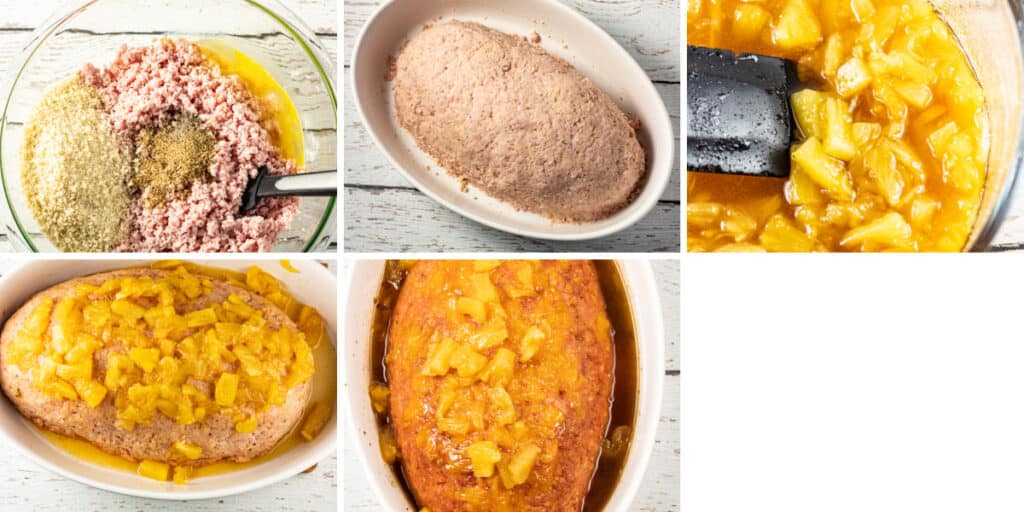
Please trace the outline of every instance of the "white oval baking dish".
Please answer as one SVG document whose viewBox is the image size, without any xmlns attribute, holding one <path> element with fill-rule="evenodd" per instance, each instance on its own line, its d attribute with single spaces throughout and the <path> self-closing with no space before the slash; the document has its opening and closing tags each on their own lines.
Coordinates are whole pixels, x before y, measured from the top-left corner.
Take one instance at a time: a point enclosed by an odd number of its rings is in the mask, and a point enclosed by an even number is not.
<svg viewBox="0 0 1024 512">
<path fill-rule="evenodd" d="M 345 316 L 344 350 L 341 363 L 343 384 L 340 388 L 343 409 L 347 418 L 348 441 L 361 459 L 362 467 L 346 469 L 364 475 L 380 500 L 381 510 L 414 512 L 390 466 L 383 461 L 379 451 L 377 423 L 370 402 L 368 390 L 372 376 L 370 335 L 376 296 L 382 281 L 385 261 L 381 260 L 362 260 L 353 263 L 348 273 L 347 286 L 344 292 Z M 638 408 L 634 435 L 624 472 L 603 512 L 625 512 L 631 509 L 631 503 L 640 486 L 653 448 L 660 416 L 663 388 L 664 360 L 664 328 L 657 286 L 650 263 L 642 261 L 618 261 L 617 265 L 626 289 L 635 328 L 639 369 L 638 376 Z"/>
<path fill-rule="evenodd" d="M 50 471 L 90 486 L 127 495 L 159 499 L 187 500 L 223 497 L 253 490 L 276 483 L 299 473 L 329 456 L 336 449 L 337 431 L 337 412 L 312 442 L 301 444 L 266 463 L 223 474 L 195 479 L 183 486 L 158 481 L 119 470 L 98 466 L 70 455 L 44 438 L 29 421 L 22 417 L 6 397 L 0 392 L 0 441 L 7 442 L 31 460 Z M 71 278 L 117 269 L 148 264 L 154 260 L 59 260 L 30 261 L 5 272 L 0 281 L 0 325 L 35 293 Z M 337 319 L 337 284 L 332 273 L 314 261 L 292 261 L 298 273 L 286 271 L 277 260 L 252 261 L 216 260 L 194 262 L 214 267 L 243 271 L 255 263 L 282 282 L 299 301 L 317 309 L 324 319 L 331 341 L 336 347 Z"/>
<path fill-rule="evenodd" d="M 523 236 L 556 240 L 581 240 L 603 237 L 631 226 L 650 212 L 664 192 L 672 173 L 674 154 L 674 133 L 667 108 L 646 73 L 614 39 L 592 22 L 557 0 L 390 0 L 381 5 L 365 25 L 354 46 L 352 57 L 352 84 L 357 108 L 370 135 L 395 168 L 422 192 L 455 212 L 488 226 Z M 629 115 L 640 120 L 638 138 L 647 153 L 647 177 L 641 193 L 631 205 L 607 219 L 583 224 L 554 223 L 541 215 L 519 211 L 471 186 L 464 192 L 460 181 L 448 175 L 427 155 L 419 150 L 411 136 L 398 125 L 394 112 L 392 85 L 385 78 L 389 56 L 395 55 L 405 40 L 416 33 L 425 25 L 453 18 L 478 22 L 508 33 L 526 35 L 535 30 L 541 37 L 541 45 L 549 52 L 566 60 L 591 79 Z"/>
</svg>

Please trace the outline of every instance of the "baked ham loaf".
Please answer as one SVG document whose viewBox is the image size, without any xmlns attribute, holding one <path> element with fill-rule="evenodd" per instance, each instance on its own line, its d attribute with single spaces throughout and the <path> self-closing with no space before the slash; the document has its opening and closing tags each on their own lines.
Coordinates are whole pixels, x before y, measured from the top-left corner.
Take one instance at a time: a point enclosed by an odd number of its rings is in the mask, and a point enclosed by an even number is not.
<svg viewBox="0 0 1024 512">
<path fill-rule="evenodd" d="M 18 410 L 40 428 L 87 441 L 105 452 L 136 461 L 148 460 L 197 466 L 223 461 L 244 462 L 266 453 L 297 425 L 310 395 L 313 358 L 304 340 L 289 334 L 297 328 L 284 312 L 260 296 L 227 282 L 163 270 L 138 268 L 108 272 L 69 280 L 36 294 L 7 320 L 0 335 L 0 386 Z M 62 349 L 61 331 L 72 325 L 98 325 L 110 318 L 97 336 L 79 333 Z M 171 301 L 168 296 L 151 293 L 155 282 L 157 287 L 176 282 L 183 288 L 171 286 L 174 311 L 151 309 Z M 261 328 L 233 327 L 232 319 L 242 323 L 246 317 L 251 325 L 265 324 Z M 43 339 L 44 355 L 31 348 L 35 337 Z M 77 306 L 66 309 L 62 304 L 65 299 L 78 296 Z M 266 345 L 260 351 L 242 341 L 243 337 Z M 102 286 L 110 281 L 123 284 L 107 294 Z M 53 367 L 52 351 L 65 352 L 55 357 L 66 362 Z M 116 304 L 119 298 L 140 308 Z M 81 350 L 92 350 L 92 356 L 79 357 Z M 216 322 L 209 316 L 216 309 Z M 39 337 L 32 331 L 46 331 Z"/>
<path fill-rule="evenodd" d="M 391 318 L 386 357 L 391 417 L 404 475 L 420 507 L 439 512 L 483 511 L 506 512 L 579 512 L 584 501 L 608 423 L 614 361 L 610 327 L 594 264 L 582 261 L 419 261 L 410 270 L 403 283 Z"/>
<path fill-rule="evenodd" d="M 607 218 L 632 203 L 645 177 L 646 157 L 629 119 L 605 93 L 573 66 L 520 37 L 499 32 L 477 23 L 453 21 L 426 28 L 410 40 L 400 52 L 393 68 L 395 105 L 399 124 L 411 134 L 418 146 L 448 172 L 512 206 L 563 222 L 588 222 Z"/>
</svg>

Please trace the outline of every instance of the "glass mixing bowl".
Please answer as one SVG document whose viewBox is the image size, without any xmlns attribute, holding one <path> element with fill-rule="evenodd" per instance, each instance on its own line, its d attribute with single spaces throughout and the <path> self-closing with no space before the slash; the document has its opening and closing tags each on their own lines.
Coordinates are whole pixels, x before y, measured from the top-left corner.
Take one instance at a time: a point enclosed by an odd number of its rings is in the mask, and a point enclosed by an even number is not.
<svg viewBox="0 0 1024 512">
<path fill-rule="evenodd" d="M 959 39 L 966 52 L 986 95 L 989 124 L 989 157 L 985 189 L 979 213 L 965 250 L 982 251 L 988 248 L 1011 207 L 1020 182 L 1024 155 L 1024 6 L 1020 0 L 932 0 L 934 5 Z"/>
<path fill-rule="evenodd" d="M 47 89 L 75 72 L 88 61 L 100 66 L 112 61 L 120 45 L 144 46 L 161 37 L 219 40 L 244 53 L 265 68 L 292 99 L 302 124 L 306 172 L 333 170 L 337 169 L 337 106 L 334 83 L 334 66 L 324 46 L 296 15 L 274 0 L 91 0 L 53 16 L 38 30 L 23 51 L 11 64 L 5 84 L 0 90 L 2 97 L 0 116 L 0 184 L 2 188 L 0 216 L 4 232 L 19 249 L 40 252 L 52 252 L 58 250 L 40 231 L 22 192 L 20 151 L 24 121 Z M 300 211 L 289 228 L 280 234 L 273 250 L 288 252 L 323 250 L 337 237 L 335 198 L 303 198 Z"/>
</svg>

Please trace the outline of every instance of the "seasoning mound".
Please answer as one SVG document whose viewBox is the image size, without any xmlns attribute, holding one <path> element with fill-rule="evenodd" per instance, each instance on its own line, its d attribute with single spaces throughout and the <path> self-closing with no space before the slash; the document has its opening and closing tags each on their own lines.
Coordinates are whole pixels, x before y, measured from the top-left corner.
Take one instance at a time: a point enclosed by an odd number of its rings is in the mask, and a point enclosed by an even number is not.
<svg viewBox="0 0 1024 512">
<path fill-rule="evenodd" d="M 126 217 L 131 202 L 126 185 L 131 166 L 131 159 L 121 148 L 115 136 L 107 129 L 102 111 L 99 91 L 87 86 L 77 77 L 71 77 L 52 88 L 34 108 L 26 124 L 22 153 L 23 163 L 22 180 L 30 208 L 41 229 L 59 250 L 75 252 L 107 251 L 123 237 L 122 221 Z"/>
<path fill-rule="evenodd" d="M 216 140 L 212 133 L 196 116 L 186 115 L 176 117 L 157 126 L 144 129 L 138 136 L 133 184 L 136 189 L 146 191 L 147 204 L 158 206 L 165 204 L 168 197 L 181 197 L 193 182 L 207 178 L 209 175 L 207 171 L 212 161 Z"/>
<path fill-rule="evenodd" d="M 113 62 L 102 69 L 87 63 L 72 80 L 46 95 L 26 129 L 24 177 L 30 205 L 45 234 L 62 250 L 151 252 L 268 251 L 298 213 L 298 197 L 264 199 L 258 208 L 243 215 L 239 213 L 244 187 L 263 165 L 273 175 L 298 173 L 295 163 L 283 157 L 274 143 L 264 108 L 237 75 L 223 75 L 217 64 L 205 56 L 198 45 L 184 40 L 161 39 L 146 47 L 122 47 Z"/>
</svg>

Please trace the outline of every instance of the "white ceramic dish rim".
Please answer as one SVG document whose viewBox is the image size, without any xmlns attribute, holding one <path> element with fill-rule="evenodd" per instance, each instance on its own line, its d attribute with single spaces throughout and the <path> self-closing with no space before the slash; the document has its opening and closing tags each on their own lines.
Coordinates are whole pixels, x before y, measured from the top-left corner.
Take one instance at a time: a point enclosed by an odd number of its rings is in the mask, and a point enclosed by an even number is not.
<svg viewBox="0 0 1024 512">
<path fill-rule="evenodd" d="M 251 479 L 242 478 L 250 469 L 245 469 L 205 478 L 234 481 L 221 487 L 200 491 L 194 491 L 167 482 L 168 491 L 154 491 L 103 482 L 88 475 L 76 472 L 55 463 L 21 443 L 4 428 L 0 428 L 0 439 L 30 460 L 48 470 L 69 479 L 89 486 L 124 495 L 163 500 L 193 500 L 225 497 L 251 491 L 277 483 L 294 476 L 325 459 L 337 448 L 337 408 L 334 414 L 313 444 L 305 445 L 306 449 L 287 464 L 282 464 L 276 459 L 256 467 L 267 465 L 275 469 L 272 473 L 261 478 Z M 317 274 L 316 280 L 332 290 L 337 290 L 336 278 L 315 261 L 291 261 L 300 274 Z M 17 264 L 0 278 L 0 293 L 23 272 L 34 266 L 73 261 L 64 259 L 27 261 Z M 51 448 L 63 453 L 61 449 L 42 438 L 29 421 L 20 415 L 7 398 L 0 393 L 0 414 L 13 413 L 25 428 Z M 109 268 L 122 268 L 140 264 L 150 263 L 155 260 L 116 259 L 103 261 L 89 260 L 87 264 L 108 264 Z M 189 260 L 196 263 L 223 267 L 227 263 L 239 263 L 242 259 L 205 261 Z M 279 260 L 252 260 L 244 263 L 271 265 Z M 106 471 L 117 471 L 99 467 L 77 460 L 91 468 Z M 155 482 L 138 475 L 139 483 L 151 484 Z M 4 311 L 0 310 L 0 326 L 7 317 Z M 336 305 L 333 322 L 324 314 L 325 321 L 336 324 Z M 289 454 L 303 449 L 296 446 Z M 337 348 L 335 328 L 335 335 L 332 341 Z"/>
<path fill-rule="evenodd" d="M 385 155 L 391 165 L 421 192 L 440 204 L 465 217 L 489 227 L 521 236 L 558 241 L 579 241 L 606 237 L 630 227 L 644 218 L 654 209 L 670 182 L 672 173 L 672 164 L 676 159 L 674 143 L 666 144 L 658 149 L 668 156 L 663 161 L 667 169 L 655 168 L 649 170 L 642 190 L 638 196 L 631 212 L 624 210 L 612 216 L 616 221 L 599 228 L 587 228 L 588 223 L 578 224 L 580 231 L 568 233 L 555 233 L 521 227 L 486 218 L 443 198 L 403 166 L 386 148 L 373 125 L 369 122 L 363 106 L 364 96 L 360 93 L 358 76 L 359 66 L 355 64 L 365 38 L 379 16 L 392 4 L 401 0 L 387 0 L 381 3 L 363 26 L 355 42 L 351 56 L 352 68 L 352 86 L 356 107 L 363 125 L 376 145 Z M 590 28 L 602 38 L 606 47 L 611 48 L 623 62 L 628 62 L 634 71 L 644 76 L 649 76 L 632 57 L 609 34 L 578 12 L 556 0 L 534 0 L 548 3 L 551 7 L 559 10 L 565 15 Z M 667 127 L 671 135 L 672 129 L 669 113 L 652 82 L 647 80 L 640 84 L 645 90 L 645 94 L 658 98 L 658 124 Z M 650 194 L 641 202 L 643 192 L 648 189 L 656 190 L 657 194 Z"/>
<path fill-rule="evenodd" d="M 638 382 L 640 386 L 637 404 L 637 423 L 625 468 L 603 512 L 625 512 L 629 510 L 642 482 L 652 454 L 659 424 L 663 397 L 664 351 L 664 324 L 657 284 L 650 262 L 638 260 L 617 260 L 633 316 L 640 367 Z M 384 260 L 363 260 L 352 264 L 347 274 L 345 293 L 345 336 L 347 349 L 342 357 L 343 381 L 341 398 L 350 437 L 363 467 L 369 469 L 382 464 L 375 437 L 376 425 L 370 425 L 373 441 L 368 445 L 358 434 L 369 426 L 356 423 L 365 412 L 355 410 L 348 393 L 367 393 L 367 387 L 361 379 L 352 379 L 349 375 L 350 350 L 349 335 L 355 324 L 360 331 L 369 329 L 369 319 L 353 318 L 355 309 L 352 305 L 368 300 L 366 296 L 353 296 L 356 279 L 367 279 L 368 265 L 382 265 Z M 377 477 L 375 471 L 367 470 L 366 474 L 371 488 L 384 507 L 411 512 L 416 512 L 409 505 L 403 492 L 385 479 Z M 383 273 L 373 270 L 368 276 L 379 280 Z M 368 331 L 361 334 L 365 344 L 369 342 Z M 363 373 L 370 362 L 364 360 Z M 384 468 L 387 475 L 391 475 L 391 468 Z M 366 354 L 358 350 L 352 354 Z"/>
</svg>

